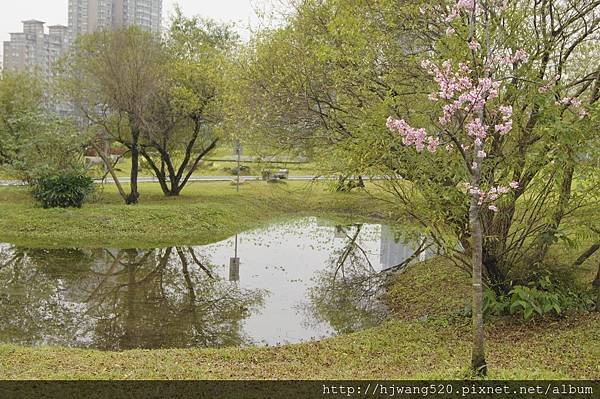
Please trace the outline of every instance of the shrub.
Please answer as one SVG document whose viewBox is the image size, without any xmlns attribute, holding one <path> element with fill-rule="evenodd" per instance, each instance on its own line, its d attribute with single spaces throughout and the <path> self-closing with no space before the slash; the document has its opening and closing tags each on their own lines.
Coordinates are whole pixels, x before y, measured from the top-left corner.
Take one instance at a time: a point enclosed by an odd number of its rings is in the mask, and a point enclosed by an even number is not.
<svg viewBox="0 0 600 399">
<path fill-rule="evenodd" d="M 580 290 L 586 286 L 587 288 L 588 281 L 582 284 L 580 280 L 581 274 L 581 270 L 575 267 L 565 259 L 565 253 L 550 253 L 543 262 L 535 263 L 530 262 L 526 265 L 521 266 L 510 278 L 518 282 L 514 285 L 522 285 L 532 287 L 537 287 L 538 289 L 547 290 L 551 285 L 559 287 L 563 290 L 571 289 L 576 290 Z M 574 247 L 565 244 L 566 249 Z"/>
<path fill-rule="evenodd" d="M 560 314 L 563 310 L 563 302 L 564 298 L 557 292 L 553 292 L 540 290 L 534 287 L 532 288 L 524 286 L 515 286 L 509 294 L 510 299 L 508 309 L 510 314 L 521 314 L 525 320 L 531 319 L 534 314 L 543 315 L 551 313 Z"/>
<path fill-rule="evenodd" d="M 564 311 L 570 309 L 583 310 L 587 310 L 593 307 L 594 302 L 589 292 L 579 292 L 569 288 L 563 288 L 555 284 L 547 276 L 531 287 L 519 285 L 514 286 L 508 295 L 501 295 L 497 296 L 492 290 L 487 290 L 484 294 L 484 313 L 488 315 L 520 315 L 527 321 L 536 315 L 554 314 L 559 315 Z"/>
<path fill-rule="evenodd" d="M 74 207 L 81 208 L 86 199 L 94 191 L 94 184 L 92 179 L 83 172 L 79 171 L 70 171 L 68 172 L 58 172 L 49 176 L 41 177 L 32 180 L 31 185 L 33 198 L 37 201 L 45 208 L 62 207 L 60 208 Z"/>
</svg>

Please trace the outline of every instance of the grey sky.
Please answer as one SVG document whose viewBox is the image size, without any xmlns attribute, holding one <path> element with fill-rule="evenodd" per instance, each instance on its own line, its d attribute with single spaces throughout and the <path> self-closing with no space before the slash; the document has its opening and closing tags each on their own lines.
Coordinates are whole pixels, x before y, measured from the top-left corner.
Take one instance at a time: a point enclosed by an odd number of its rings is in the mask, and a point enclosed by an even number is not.
<svg viewBox="0 0 600 399">
<path fill-rule="evenodd" d="M 67 25 L 68 0 L 0 0 L 0 41 L 9 40 L 9 33 L 22 31 L 21 21 L 31 19 L 43 20 L 48 25 L 60 24 Z M 242 36 L 248 37 L 247 26 L 258 26 L 258 18 L 254 11 L 255 6 L 260 3 L 255 0 L 163 0 L 163 23 L 167 21 L 173 10 L 175 4 L 179 4 L 186 15 L 201 15 L 219 20 L 239 23 Z"/>
</svg>

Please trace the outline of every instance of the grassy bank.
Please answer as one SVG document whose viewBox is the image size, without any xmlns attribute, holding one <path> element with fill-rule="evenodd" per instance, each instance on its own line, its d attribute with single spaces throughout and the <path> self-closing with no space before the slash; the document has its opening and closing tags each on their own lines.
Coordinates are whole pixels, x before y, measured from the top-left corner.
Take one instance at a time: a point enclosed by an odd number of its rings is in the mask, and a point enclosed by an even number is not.
<svg viewBox="0 0 600 399">
<path fill-rule="evenodd" d="M 382 325 L 372 329 L 317 342 L 270 348 L 255 348 L 136 350 L 117 352 L 47 347 L 33 348 L 0 344 L 0 379 L 282 379 L 286 378 L 335 379 L 384 379 L 465 378 L 470 357 L 470 320 L 462 314 L 470 294 L 468 276 L 438 258 L 414 266 L 391 279 L 388 294 L 393 316 Z M 290 183 L 286 185 L 248 184 L 238 194 L 231 185 L 224 183 L 201 183 L 191 185 L 180 198 L 164 198 L 156 184 L 141 185 L 142 201 L 138 206 L 124 206 L 114 189 L 109 186 L 82 209 L 60 210 L 43 210 L 31 203 L 26 188 L 0 188 L 0 241 L 32 246 L 123 247 L 144 247 L 207 243 L 286 217 L 325 214 L 330 217 L 388 218 L 391 211 L 364 193 L 346 194 L 329 193 L 323 185 L 309 186 L 305 183 Z M 600 379 L 600 346 L 598 336 L 600 329 L 600 313 L 573 314 L 526 323 L 507 319 L 495 319 L 486 324 L 486 337 L 490 378 L 505 379 L 570 378 Z M 594 269 L 589 261 L 580 272 L 587 277 Z"/>
<path fill-rule="evenodd" d="M 194 183 L 189 185 L 180 197 L 165 198 L 157 184 L 144 184 L 140 186 L 141 197 L 140 204 L 133 206 L 125 206 L 113 185 L 107 185 L 96 194 L 96 198 L 81 209 L 42 209 L 33 203 L 26 188 L 0 188 L 0 242 L 8 242 L 20 245 L 39 247 L 57 246 L 62 247 L 156 247 L 174 245 L 202 244 L 217 241 L 246 230 L 286 217 L 327 214 L 334 216 L 384 217 L 390 214 L 381 205 L 375 204 L 367 194 L 359 193 L 351 195 L 330 193 L 325 185 L 302 182 L 291 182 L 284 184 L 257 183 L 244 184 L 239 194 L 230 183 Z"/>
<path fill-rule="evenodd" d="M 464 378 L 470 354 L 470 319 L 456 315 L 469 297 L 463 288 L 468 282 L 466 277 L 438 259 L 416 266 L 408 272 L 397 276 L 392 283 L 390 294 L 395 316 L 383 325 L 369 330 L 316 342 L 271 348 L 218 349 L 134 350 L 119 352 L 57 348 L 29 348 L 0 345 L 0 377 L 8 379 L 271 379 L 293 378 L 328 379 L 385 379 Z M 600 329 L 600 314 L 573 314 L 560 319 L 550 319 L 526 324 L 517 321 L 497 320 L 487 325 L 486 333 L 490 378 L 508 379 L 563 378 L 597 379 L 600 375 L 598 333 Z M 442 297 L 430 284 L 440 279 L 460 289 L 446 291 Z M 405 303 L 407 298 L 412 298 L 410 304 Z"/>
</svg>

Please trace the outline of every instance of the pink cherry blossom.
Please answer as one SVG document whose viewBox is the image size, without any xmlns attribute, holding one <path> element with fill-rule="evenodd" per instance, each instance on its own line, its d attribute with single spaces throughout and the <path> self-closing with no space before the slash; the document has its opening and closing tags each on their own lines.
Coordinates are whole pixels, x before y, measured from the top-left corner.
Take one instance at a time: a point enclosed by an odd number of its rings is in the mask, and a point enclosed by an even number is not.
<svg viewBox="0 0 600 399">
<path fill-rule="evenodd" d="M 468 135 L 474 137 L 479 138 L 482 140 L 487 137 L 487 132 L 488 126 L 484 125 L 479 118 L 476 118 L 470 122 L 466 126 L 466 130 Z"/>
<path fill-rule="evenodd" d="M 432 136 L 428 136 L 426 130 L 423 128 L 416 129 L 412 127 L 403 119 L 395 119 L 390 116 L 387 120 L 386 125 L 390 131 L 399 133 L 402 138 L 403 145 L 408 146 L 412 146 L 414 145 L 417 152 L 422 152 L 425 148 L 427 142 L 428 152 L 435 153 L 440 143 L 439 139 Z"/>
<path fill-rule="evenodd" d="M 440 143 L 440 141 L 438 138 L 430 137 L 432 136 L 428 137 L 428 151 L 432 153 L 435 153 Z"/>
<path fill-rule="evenodd" d="M 500 86 L 500 81 L 497 81 L 490 78 L 484 78 L 480 79 L 478 87 L 482 94 L 487 94 L 487 98 L 490 99 L 496 98 L 498 95 L 498 90 Z"/>
<path fill-rule="evenodd" d="M 461 8 L 469 11 L 473 11 L 475 8 L 476 4 L 475 0 L 458 0 L 456 7 L 457 6 L 460 10 Z"/>
<path fill-rule="evenodd" d="M 459 11 L 455 9 L 453 9 L 447 16 L 445 20 L 447 21 L 445 22 L 451 22 L 459 15 Z"/>
<path fill-rule="evenodd" d="M 504 11 L 508 6 L 508 0 L 494 0 L 493 2 L 494 6 L 498 8 L 502 11 Z"/>
<path fill-rule="evenodd" d="M 523 64 L 528 63 L 531 56 L 523 49 L 511 49 L 505 48 L 494 48 L 497 55 L 475 60 L 471 66 L 466 62 L 458 63 L 447 60 L 440 63 L 424 60 L 421 65 L 432 77 L 436 84 L 436 90 L 428 96 L 429 100 L 436 102 L 435 110 L 442 109 L 438 119 L 443 128 L 432 133 L 426 129 L 412 127 L 403 119 L 388 118 L 386 125 L 390 130 L 399 135 L 404 146 L 413 147 L 415 151 L 423 153 L 425 149 L 434 155 L 442 144 L 448 153 L 443 154 L 449 157 L 463 159 L 465 167 L 473 179 L 473 185 L 465 182 L 466 194 L 481 207 L 485 206 L 490 212 L 498 212 L 501 207 L 496 202 L 505 195 L 519 188 L 519 183 L 514 181 L 504 185 L 494 185 L 486 179 L 493 178 L 493 173 L 481 179 L 478 173 L 480 168 L 486 166 L 488 135 L 507 135 L 513 128 L 513 108 L 509 105 L 496 104 L 493 100 L 499 97 L 503 80 Z M 467 21 L 467 17 L 477 17 L 484 11 L 508 8 L 508 0 L 455 0 L 445 20 L 450 22 L 460 17 L 452 26 L 446 25 L 445 32 L 448 37 L 456 34 L 455 27 Z M 559 100 L 559 104 L 584 117 L 587 113 L 579 99 L 566 98 Z M 475 38 L 466 44 L 473 51 L 481 50 L 482 45 Z M 479 40 L 484 31 L 477 28 L 470 30 Z M 545 86 L 538 87 L 541 93 L 548 91 L 554 83 L 550 82 Z M 440 10 L 432 5 L 427 11 Z M 449 154 L 455 147 L 461 151 Z M 478 187 L 480 181 L 485 187 Z M 471 18 L 469 22 L 480 20 Z M 503 79 L 497 79 L 502 75 Z"/>
<path fill-rule="evenodd" d="M 512 117 L 513 110 L 512 106 L 508 105 L 510 106 L 500 106 L 499 110 L 505 120 Z"/>
<path fill-rule="evenodd" d="M 471 184 L 467 183 L 466 182 L 468 190 L 470 194 L 474 195 L 479 197 L 484 195 L 484 193 L 479 187 L 470 185 Z"/>
<path fill-rule="evenodd" d="M 504 123 L 495 125 L 495 131 L 497 132 L 501 135 L 505 135 L 511 131 L 513 126 L 513 124 L 512 119 L 510 119 L 505 122 Z"/>
<path fill-rule="evenodd" d="M 489 209 L 495 212 L 497 211 L 497 207 L 495 203 L 500 197 L 510 191 L 509 187 L 501 186 L 492 187 L 487 190 L 485 190 L 477 186 L 473 185 L 469 183 L 464 183 L 465 189 L 466 187 L 468 193 L 476 199 L 479 205 L 487 204 Z"/>
<path fill-rule="evenodd" d="M 450 121 L 457 109 L 455 105 L 456 104 L 447 104 L 443 106 L 443 114 L 439 119 L 440 124 L 445 125 L 447 125 Z"/>
<path fill-rule="evenodd" d="M 429 135 L 425 129 L 411 127 L 405 120 L 388 118 L 387 127 L 401 136 L 403 145 L 414 147 L 417 152 L 421 152 L 426 148 L 431 153 L 436 153 L 441 143 L 441 136 L 454 132 L 461 141 L 457 143 L 465 158 L 469 159 L 471 172 L 481 167 L 483 160 L 489 156 L 483 148 L 488 135 L 494 131 L 504 135 L 513 129 L 513 108 L 507 105 L 501 106 L 490 105 L 490 101 L 498 97 L 502 81 L 492 78 L 493 68 L 489 65 L 484 65 L 484 77 L 476 79 L 467 61 L 456 64 L 447 59 L 438 65 L 430 60 L 424 60 L 421 65 L 433 78 L 437 85 L 437 90 L 427 96 L 432 101 L 441 103 L 442 113 L 439 117 L 439 123 L 444 126 L 448 126 L 444 132 Z M 468 193 L 476 199 L 479 205 L 485 204 L 495 211 L 499 208 L 493 203 L 511 190 L 508 186 L 493 186 L 486 190 L 467 184 Z M 451 10 L 449 20 L 454 19 L 463 12 L 473 12 L 477 14 L 478 3 L 474 0 L 459 0 Z M 513 55 L 505 56 L 506 60 L 513 65 L 527 61 L 530 56 L 523 50 L 516 50 Z M 486 124 L 482 116 L 500 119 L 492 127 Z M 482 48 L 476 40 L 472 40 L 468 46 L 474 50 Z M 453 26 L 446 29 L 447 36 L 455 33 Z M 449 153 L 453 148 L 453 144 L 446 144 L 445 148 Z M 495 5 L 499 1 L 504 5 L 504 0 L 493 0 Z"/>
<path fill-rule="evenodd" d="M 528 61 L 529 57 L 528 53 L 523 50 L 524 49 L 518 49 L 515 53 L 513 57 L 513 63 L 526 62 Z"/>
<path fill-rule="evenodd" d="M 513 55 L 506 56 L 501 59 L 502 62 L 509 65 L 514 65 L 527 62 L 529 59 L 529 54 L 525 51 L 522 49 L 517 49 Z"/>
<path fill-rule="evenodd" d="M 449 22 L 453 20 L 460 14 L 461 10 L 464 10 L 468 12 L 475 12 L 476 4 L 475 0 L 458 0 L 454 7 L 451 10 L 445 20 Z"/>
<path fill-rule="evenodd" d="M 565 97 L 555 102 L 555 105 L 569 105 L 571 102 L 571 98 L 569 97 Z"/>
<path fill-rule="evenodd" d="M 572 97 L 565 97 L 555 102 L 556 105 L 561 106 L 572 106 L 574 111 L 575 112 L 579 115 L 580 119 L 584 118 L 584 117 L 588 116 L 588 113 L 583 106 L 583 105 L 582 101 L 578 98 Z"/>
<path fill-rule="evenodd" d="M 454 7 L 450 11 L 445 20 L 449 22 L 456 18 L 460 13 L 463 9 L 467 12 L 472 12 L 476 11 L 476 4 L 475 0 L 458 0 Z"/>
</svg>

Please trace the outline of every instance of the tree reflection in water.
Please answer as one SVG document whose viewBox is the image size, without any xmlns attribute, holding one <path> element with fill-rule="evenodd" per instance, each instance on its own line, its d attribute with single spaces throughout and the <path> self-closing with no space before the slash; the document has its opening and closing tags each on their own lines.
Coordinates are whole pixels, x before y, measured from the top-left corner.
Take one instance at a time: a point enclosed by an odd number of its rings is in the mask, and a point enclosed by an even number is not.
<svg viewBox="0 0 600 399">
<path fill-rule="evenodd" d="M 335 235 L 345 241 L 343 247 L 334 253 L 330 261 L 329 267 L 319 273 L 314 280 L 315 284 L 309 291 L 310 301 L 307 311 L 314 322 L 328 322 L 337 334 L 347 333 L 374 326 L 380 323 L 386 318 L 388 312 L 382 297 L 385 291 L 386 279 L 390 276 L 389 272 L 401 270 L 418 259 L 428 251 L 432 245 L 419 236 L 408 238 L 408 231 L 404 232 L 406 236 L 402 239 L 396 236 L 392 240 L 395 247 L 402 249 L 403 255 L 396 258 L 396 262 L 389 265 L 382 264 L 386 269 L 377 268 L 373 265 L 367 252 L 361 245 L 360 240 L 364 225 L 360 223 L 348 226 L 336 226 Z M 381 244 L 388 244 L 383 234 L 383 229 L 388 227 L 382 226 Z"/>
<path fill-rule="evenodd" d="M 342 238 L 346 241 L 344 246 L 331 257 L 329 267 L 318 273 L 314 281 L 314 286 L 309 289 L 310 302 L 307 310 L 315 322 L 328 322 L 337 334 L 352 332 L 378 324 L 386 317 L 387 311 L 381 297 L 383 293 L 383 285 L 386 275 L 375 269 L 371 262 L 367 253 L 361 246 L 358 240 L 363 228 L 362 224 L 336 227 L 336 236 Z"/>
<path fill-rule="evenodd" d="M 400 269 L 415 259 L 426 246 L 418 231 L 395 230 L 385 226 L 371 224 L 333 227 L 314 218 L 305 218 L 243 233 L 237 237 L 198 247 L 175 247 L 159 249 L 103 249 L 87 250 L 65 249 L 26 249 L 0 243 L 0 342 L 29 345 L 44 344 L 100 348 L 105 349 L 238 346 L 246 344 L 275 345 L 305 341 L 356 330 L 376 324 L 385 317 L 387 311 L 380 300 L 386 276 L 382 269 Z"/>
<path fill-rule="evenodd" d="M 211 271 L 213 266 L 207 263 L 190 247 L 143 250 L 132 249 L 122 250 L 25 249 L 3 245 L 0 249 L 0 317 L 3 321 L 0 326 L 0 338 L 3 342 L 93 347 L 115 350 L 134 348 L 144 348 L 242 345 L 249 341 L 242 333 L 241 325 L 252 309 L 262 305 L 264 291 L 241 289 L 237 283 L 227 281 Z"/>
</svg>

